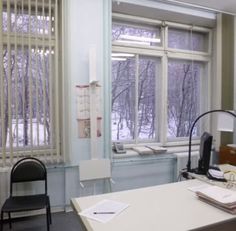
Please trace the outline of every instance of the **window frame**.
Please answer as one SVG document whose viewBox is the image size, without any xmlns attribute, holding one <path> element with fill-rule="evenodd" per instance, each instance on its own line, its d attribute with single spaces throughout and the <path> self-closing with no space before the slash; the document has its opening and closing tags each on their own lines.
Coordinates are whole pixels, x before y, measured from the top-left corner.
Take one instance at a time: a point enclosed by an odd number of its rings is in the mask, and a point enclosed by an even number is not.
<svg viewBox="0 0 236 231">
<path fill-rule="evenodd" d="M 202 27 L 173 22 L 155 20 L 146 18 L 129 15 L 113 13 L 112 16 L 112 22 L 122 22 L 123 24 L 132 25 L 132 22 L 144 24 L 145 23 L 152 26 L 161 26 L 161 32 L 162 46 L 158 47 L 145 46 L 135 45 L 130 46 L 127 44 L 122 44 L 112 41 L 112 52 L 122 52 L 135 54 L 149 56 L 153 56 L 161 59 L 161 67 L 160 94 L 159 103 L 156 102 L 156 110 L 162 108 L 163 113 L 159 116 L 159 120 L 156 126 L 157 133 L 157 137 L 159 137 L 159 142 L 150 140 L 146 143 L 150 142 L 150 143 L 154 142 L 160 145 L 170 146 L 187 145 L 189 140 L 185 138 L 177 138 L 172 140 L 168 140 L 166 135 L 167 133 L 167 112 L 167 98 L 168 64 L 168 59 L 179 59 L 204 62 L 207 73 L 207 79 L 204 79 L 204 85 L 206 84 L 207 88 L 204 92 L 203 99 L 204 97 L 204 105 L 201 99 L 200 102 L 200 111 L 204 111 L 209 110 L 211 103 L 211 91 L 212 71 L 212 42 L 213 30 L 209 28 Z M 207 51 L 205 52 L 168 48 L 168 27 L 179 29 L 192 30 L 198 32 L 208 33 L 208 38 Z M 206 119 L 205 123 L 200 125 L 201 130 L 205 129 L 208 130 L 210 129 L 209 119 Z M 138 139 L 131 142 L 121 141 L 128 145 L 127 146 L 131 145 L 145 143 L 142 141 L 141 143 Z M 199 137 L 194 137 L 192 143 L 199 143 Z M 200 81 L 201 86 L 203 85 L 202 81 Z M 155 97 L 157 98 L 157 93 Z"/>
</svg>

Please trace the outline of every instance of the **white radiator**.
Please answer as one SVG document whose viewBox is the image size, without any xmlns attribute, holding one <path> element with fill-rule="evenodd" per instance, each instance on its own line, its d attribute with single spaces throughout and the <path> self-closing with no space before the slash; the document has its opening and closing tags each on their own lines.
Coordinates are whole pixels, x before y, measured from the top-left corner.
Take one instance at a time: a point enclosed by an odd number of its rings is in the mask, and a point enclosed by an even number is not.
<svg viewBox="0 0 236 231">
<path fill-rule="evenodd" d="M 186 152 L 182 153 L 177 153 L 175 154 L 177 158 L 176 173 L 177 179 L 179 176 L 180 172 L 184 169 L 186 169 L 186 167 L 188 159 L 188 153 Z M 199 152 L 197 150 L 196 152 L 192 152 L 191 155 L 191 168 L 196 168 L 198 165 L 199 156 Z"/>
<path fill-rule="evenodd" d="M 10 168 L 0 168 L 0 206 L 1 208 L 3 204 L 6 199 L 9 195 L 10 189 Z"/>
</svg>

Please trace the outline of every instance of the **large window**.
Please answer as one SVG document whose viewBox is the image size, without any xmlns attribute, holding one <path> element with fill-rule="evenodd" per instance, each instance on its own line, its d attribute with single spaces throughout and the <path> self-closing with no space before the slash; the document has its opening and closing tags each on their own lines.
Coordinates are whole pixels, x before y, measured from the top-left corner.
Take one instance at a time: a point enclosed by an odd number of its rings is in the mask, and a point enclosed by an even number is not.
<svg viewBox="0 0 236 231">
<path fill-rule="evenodd" d="M 133 23 L 129 15 L 129 20 L 125 21 L 125 16 L 119 19 L 117 15 L 113 21 L 112 32 L 112 113 L 111 117 L 112 129 L 112 141 L 117 140 L 130 143 L 151 142 L 157 142 L 163 144 L 170 142 L 177 141 L 180 143 L 186 141 L 189 134 L 190 126 L 198 115 L 209 107 L 209 89 L 211 58 L 211 30 L 205 28 L 195 27 L 169 22 L 161 22 L 157 21 L 148 23 L 148 19 L 143 20 L 139 17 L 139 24 L 136 16 Z M 198 125 L 194 132 L 195 137 L 199 136 L 202 127 Z"/>
<path fill-rule="evenodd" d="M 58 31 L 58 4 L 57 0 L 19 1 L 11 1 L 5 0 L 0 3 L 0 86 L 0 143 L 1 161 L 4 163 L 11 162 L 15 156 L 24 154 L 35 155 L 58 159 L 59 155 L 59 134 L 57 113 L 58 107 L 57 99 L 58 83 L 58 63 L 57 65 L 58 49 L 57 35 Z"/>
</svg>

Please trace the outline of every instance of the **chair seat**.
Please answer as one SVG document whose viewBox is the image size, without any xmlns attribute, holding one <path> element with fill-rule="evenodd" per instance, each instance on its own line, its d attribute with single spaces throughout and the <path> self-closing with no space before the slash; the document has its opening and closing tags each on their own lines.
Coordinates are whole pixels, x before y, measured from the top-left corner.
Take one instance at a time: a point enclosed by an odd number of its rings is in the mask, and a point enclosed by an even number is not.
<svg viewBox="0 0 236 231">
<path fill-rule="evenodd" d="M 36 210 L 45 208 L 48 204 L 49 200 L 49 198 L 47 195 L 43 194 L 37 194 L 39 195 L 21 196 L 13 196 L 8 198 L 3 205 L 2 210 L 4 212 L 16 212 L 25 211 Z"/>
</svg>

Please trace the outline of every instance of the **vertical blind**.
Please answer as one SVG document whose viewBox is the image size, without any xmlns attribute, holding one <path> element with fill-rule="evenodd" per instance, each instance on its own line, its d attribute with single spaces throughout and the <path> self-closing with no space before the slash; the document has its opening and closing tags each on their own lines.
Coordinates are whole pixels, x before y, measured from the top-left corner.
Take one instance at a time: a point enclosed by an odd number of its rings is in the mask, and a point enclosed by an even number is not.
<svg viewBox="0 0 236 231">
<path fill-rule="evenodd" d="M 26 155 L 33 156 L 49 161 L 56 162 L 60 160 L 60 152 L 58 100 L 58 86 L 59 82 L 58 77 L 58 0 L 2 0 L 0 3 L 0 165 L 4 166 L 13 163 L 19 158 Z"/>
</svg>

